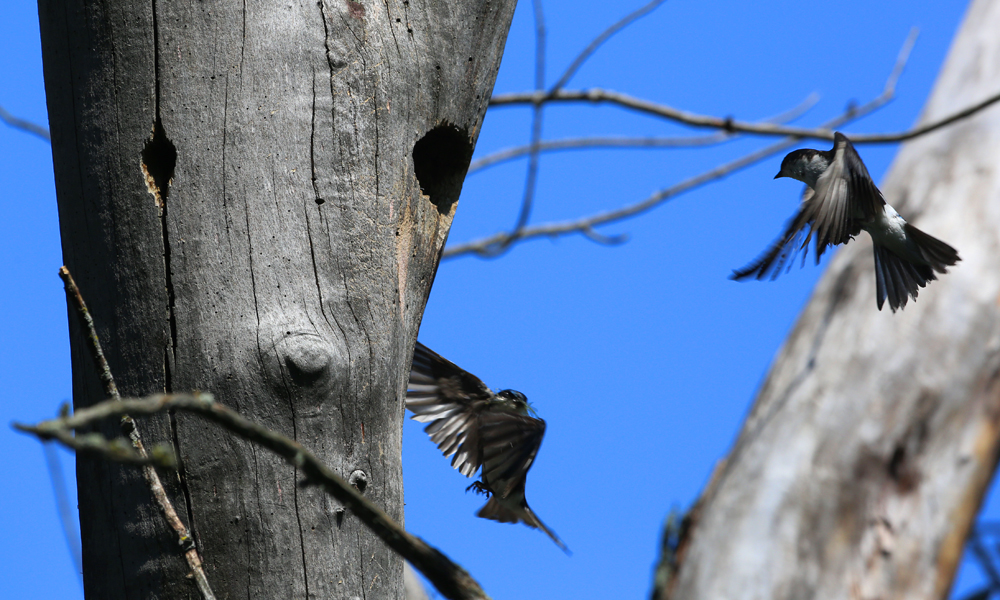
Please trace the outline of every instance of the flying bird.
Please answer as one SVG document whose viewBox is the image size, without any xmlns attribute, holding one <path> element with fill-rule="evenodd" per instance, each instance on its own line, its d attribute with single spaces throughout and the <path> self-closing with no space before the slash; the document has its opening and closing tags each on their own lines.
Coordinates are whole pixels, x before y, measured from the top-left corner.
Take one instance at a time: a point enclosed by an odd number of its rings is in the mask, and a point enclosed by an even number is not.
<svg viewBox="0 0 1000 600">
<path fill-rule="evenodd" d="M 425 431 L 446 457 L 453 456 L 451 465 L 467 477 L 471 477 L 481 468 L 480 480 L 467 487 L 490 497 L 488 501 L 478 512 L 476 516 L 505 523 L 522 523 L 543 531 L 564 551 L 569 553 L 567 546 L 531 510 L 525 498 L 525 481 L 542 441 L 546 427 L 544 421 L 536 417 L 524 394 L 508 389 L 494 393 L 479 379 L 417 342 L 414 353 L 405 404 L 413 413 L 412 419 L 428 424 Z"/>
<path fill-rule="evenodd" d="M 909 298 L 917 299 L 919 288 L 936 279 L 935 272 L 946 273 L 946 267 L 956 264 L 960 259 L 954 248 L 907 223 L 884 199 L 850 140 L 837 131 L 832 150 L 800 149 L 787 154 L 775 179 L 788 176 L 808 185 L 797 214 L 789 221 L 783 234 L 762 256 L 744 268 L 734 271 L 731 278 L 737 280 L 753 277 L 759 280 L 769 276 L 773 280 L 792 263 L 800 250 L 806 250 L 811 238 L 815 238 L 815 251 L 817 265 L 826 247 L 846 243 L 865 229 L 873 239 L 877 306 L 880 311 L 887 298 L 893 312 L 905 306 Z"/>
</svg>

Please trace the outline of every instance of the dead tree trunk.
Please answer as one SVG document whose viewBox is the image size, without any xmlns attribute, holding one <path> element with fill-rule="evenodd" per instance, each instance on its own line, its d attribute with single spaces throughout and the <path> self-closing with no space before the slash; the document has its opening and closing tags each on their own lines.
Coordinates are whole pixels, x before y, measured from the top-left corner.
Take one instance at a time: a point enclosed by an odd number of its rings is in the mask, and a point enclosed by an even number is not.
<svg viewBox="0 0 1000 600">
<path fill-rule="evenodd" d="M 345 478 L 353 474 L 364 492 L 395 518 L 402 520 L 401 439 L 405 369 L 501 58 L 515 0 L 263 2 L 40 1 L 40 21 L 64 255 L 92 310 L 123 395 L 198 389 L 308 446 Z M 196 419 L 178 415 L 139 423 L 147 442 L 171 441 L 184 462 L 178 475 L 166 478 L 177 509 L 192 530 L 218 598 L 402 597 L 402 563 L 360 523 L 316 490 L 299 488 L 294 468 Z M 196 595 L 175 536 L 166 526 L 137 470 L 79 457 L 78 480 L 87 598 L 188 598 Z M 75 406 L 91 405 L 103 396 L 81 333 L 71 318 Z"/>
<path fill-rule="evenodd" d="M 903 145 L 882 188 L 888 202 L 921 228 L 959 248 L 962 262 L 927 288 L 902 313 L 877 312 L 871 243 L 866 235 L 848 245 L 835 258 L 774 363 L 730 455 L 720 466 L 696 508 L 679 552 L 677 570 L 667 590 L 673 599 L 944 598 L 949 589 L 969 530 L 995 468 L 1000 445 L 1000 112 L 994 107 L 960 123 Z M 971 6 L 921 119 L 929 122 L 995 94 L 1000 73 L 1000 3 L 978 0 Z"/>
</svg>

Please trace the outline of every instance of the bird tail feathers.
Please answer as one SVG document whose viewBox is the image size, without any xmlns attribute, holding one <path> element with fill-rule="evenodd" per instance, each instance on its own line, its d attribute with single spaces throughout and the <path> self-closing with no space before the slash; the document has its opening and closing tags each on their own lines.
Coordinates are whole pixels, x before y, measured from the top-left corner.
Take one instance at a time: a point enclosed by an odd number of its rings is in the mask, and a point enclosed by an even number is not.
<svg viewBox="0 0 1000 600">
<path fill-rule="evenodd" d="M 917 299 L 919 288 L 926 286 L 927 282 L 937 278 L 929 265 L 917 265 L 900 257 L 887 248 L 878 244 L 873 244 L 876 278 L 877 307 L 880 311 L 887 298 L 892 312 L 905 306 L 909 298 Z"/>
<path fill-rule="evenodd" d="M 565 543 L 537 517 L 525 502 L 522 512 L 517 512 L 503 505 L 494 493 L 489 500 L 478 512 L 476 516 L 505 523 L 515 523 L 522 522 L 533 528 L 539 529 L 548 535 L 556 545 L 566 553 L 572 554 Z"/>
<path fill-rule="evenodd" d="M 936 271 L 940 273 L 946 273 L 946 267 L 956 264 L 960 259 L 957 252 L 954 248 L 908 223 L 904 227 L 904 231 L 908 239 L 914 242 L 923 259 Z"/>
<path fill-rule="evenodd" d="M 917 299 L 919 288 L 926 286 L 928 282 L 937 279 L 935 272 L 946 273 L 946 267 L 956 264 L 960 259 L 956 250 L 949 245 L 907 223 L 904 227 L 905 234 L 911 243 L 910 248 L 918 254 L 923 264 L 912 262 L 899 256 L 887 248 L 878 244 L 873 244 L 875 263 L 877 304 L 880 311 L 887 298 L 892 312 L 905 306 L 909 298 Z"/>
<path fill-rule="evenodd" d="M 482 508 L 477 513 L 477 517 L 494 520 L 504 523 L 517 523 L 521 520 L 516 512 L 506 507 L 498 501 L 498 497 L 494 494 Z"/>
</svg>

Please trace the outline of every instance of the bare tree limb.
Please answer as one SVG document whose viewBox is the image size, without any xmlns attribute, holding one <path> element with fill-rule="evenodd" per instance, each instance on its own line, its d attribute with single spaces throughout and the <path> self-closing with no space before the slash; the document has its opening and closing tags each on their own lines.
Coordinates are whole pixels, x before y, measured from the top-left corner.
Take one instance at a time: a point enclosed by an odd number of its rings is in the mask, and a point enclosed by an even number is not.
<svg viewBox="0 0 1000 600">
<path fill-rule="evenodd" d="M 666 137 L 631 137 L 617 136 L 569 138 L 560 140 L 541 141 L 538 145 L 539 152 L 601 148 L 670 148 L 703 146 L 720 144 L 735 138 L 736 134 L 722 131 L 702 136 Z M 474 161 L 469 165 L 468 174 L 529 154 L 531 150 L 531 144 L 501 150 Z M 813 93 L 797 106 L 776 116 L 763 120 L 767 122 L 789 122 L 801 116 L 818 102 L 820 95 Z"/>
<path fill-rule="evenodd" d="M 754 164 L 794 145 L 801 138 L 789 138 L 685 180 L 674 186 L 660 190 L 642 201 L 620 208 L 573 220 L 539 225 L 525 228 L 514 236 L 507 232 L 500 232 L 491 236 L 445 249 L 442 255 L 442 259 L 454 258 L 465 254 L 474 254 L 485 257 L 494 257 L 488 249 L 498 244 L 510 245 L 515 242 L 541 237 L 558 237 L 566 235 L 580 233 L 591 237 L 594 227 L 626 219 L 647 211 L 680 194 L 696 188 Z"/>
<path fill-rule="evenodd" d="M 215 596 L 205 574 L 201 559 L 189 530 L 180 518 L 168 496 L 143 444 L 137 425 L 127 413 L 121 413 L 121 430 L 130 438 L 137 460 L 129 460 L 128 448 L 116 449 L 121 461 L 143 465 L 143 475 L 156 502 L 168 523 L 175 532 L 195 582 L 204 600 L 215 600 Z M 109 366 L 105 358 L 94 323 L 81 293 L 68 269 L 63 265 L 58 273 L 64 282 L 68 298 L 75 307 L 91 348 L 97 371 L 112 402 L 120 402 L 120 396 Z M 104 436 L 95 433 L 80 437 L 98 448 Z M 76 439 L 67 431 L 53 437 L 67 445 L 67 438 Z M 155 458 L 165 456 L 163 449 L 155 448 L 151 454 Z"/>
<path fill-rule="evenodd" d="M 792 127 L 776 123 L 739 121 L 728 117 L 723 118 L 693 113 L 610 90 L 593 88 L 585 90 L 570 90 L 554 89 L 545 93 L 538 91 L 494 95 L 489 106 L 504 106 L 528 104 L 535 106 L 559 102 L 608 103 L 695 127 L 713 128 L 731 133 L 736 132 L 770 136 L 789 136 L 832 141 L 835 133 L 828 127 L 812 128 Z M 1000 101 L 1000 92 L 988 97 L 976 104 L 938 120 L 903 132 L 871 134 L 853 134 L 849 136 L 855 144 L 894 143 L 909 140 L 931 132 L 968 117 Z M 897 66 L 904 65 L 915 40 L 916 32 L 914 28 L 901 51 Z M 893 90 L 902 68 L 895 68 L 885 87 Z"/>
<path fill-rule="evenodd" d="M 515 232 L 522 230 L 529 220 L 536 188 L 539 158 L 538 146 L 541 137 L 543 121 L 543 107 L 537 104 L 533 109 L 530 143 L 530 155 L 521 210 L 514 229 Z M 535 74 L 535 86 L 537 91 L 543 91 L 545 84 L 546 40 L 546 32 L 544 14 L 541 0 L 533 0 L 536 39 Z"/>
<path fill-rule="evenodd" d="M 720 144 L 732 139 L 733 135 L 723 132 L 701 136 L 667 137 L 644 137 L 604 136 L 569 138 L 554 140 L 543 140 L 537 144 L 538 152 L 551 152 L 569 150 L 606 148 L 664 148 L 695 147 Z M 471 162 L 468 170 L 469 174 L 530 154 L 532 147 L 530 144 L 503 149 Z"/>
<path fill-rule="evenodd" d="M 978 103 L 948 116 L 937 121 L 902 132 L 883 134 L 858 134 L 850 136 L 851 141 L 858 144 L 892 143 L 906 141 L 921 136 L 969 117 L 1000 101 L 1000 93 L 989 97 Z"/>
<path fill-rule="evenodd" d="M 525 92 L 497 95 L 491 101 L 491 106 L 500 106 L 522 104 L 542 105 L 557 102 L 573 102 L 608 103 L 693 126 L 718 129 L 728 132 L 737 132 L 768 136 L 791 136 L 832 141 L 835 133 L 827 128 L 813 128 L 793 127 L 777 124 L 749 122 L 692 113 L 609 90 L 593 88 L 586 90 L 563 90 L 552 93 Z M 915 138 L 970 116 L 1000 101 L 1000 92 L 974 105 L 934 122 L 902 132 L 874 134 L 849 134 L 850 139 L 857 144 L 894 143 Z"/>
<path fill-rule="evenodd" d="M 410 534 L 397 524 L 379 507 L 317 459 L 313 453 L 298 443 L 246 419 L 234 411 L 216 402 L 210 394 L 197 393 L 193 395 L 157 395 L 142 399 L 109 400 L 58 418 L 33 425 L 14 424 L 15 429 L 35 435 L 44 440 L 54 439 L 75 450 L 96 453 L 114 461 L 171 466 L 170 457 L 152 453 L 144 456 L 124 443 L 106 440 L 97 433 L 74 436 L 71 432 L 114 416 L 135 415 L 151 415 L 168 410 L 181 410 L 198 415 L 247 440 L 274 452 L 303 473 L 307 484 L 319 486 L 343 504 L 390 547 L 423 573 L 445 597 L 455 600 L 487 599 L 488 597 L 476 581 L 462 568 L 442 553 L 419 538 Z"/>
<path fill-rule="evenodd" d="M 529 156 L 525 185 L 520 212 L 513 231 L 497 243 L 482 251 L 485 256 L 496 257 L 506 252 L 511 244 L 524 229 L 529 221 L 537 186 L 541 147 L 541 139 L 543 120 L 543 104 L 537 103 L 533 108 L 530 142 L 525 151 Z M 562 87 L 585 61 L 608 39 L 616 33 L 650 12 L 665 0 L 654 0 L 618 21 L 599 35 L 578 55 L 549 92 L 554 92 Z M 544 13 L 541 0 L 533 0 L 536 45 L 535 86 L 536 93 L 545 93 L 546 35 Z M 594 240 L 599 241 L 605 237 L 590 231 Z"/>
<path fill-rule="evenodd" d="M 28 132 L 50 142 L 50 136 L 49 132 L 45 127 L 23 119 L 14 116 L 0 105 L 0 120 L 4 121 L 8 126 Z"/>
<path fill-rule="evenodd" d="M 650 13 L 666 0 L 652 0 L 613 24 L 596 37 L 573 61 L 550 90 L 550 93 L 558 90 L 565 86 L 578 70 L 593 54 L 603 44 L 611 37 L 623 29 Z"/>
<path fill-rule="evenodd" d="M 20 431 L 33 434 L 45 441 L 55 440 L 64 446 L 80 453 L 95 455 L 110 461 L 143 467 L 158 466 L 172 470 L 177 468 L 176 456 L 171 448 L 164 444 L 159 444 L 147 450 L 140 451 L 123 438 L 109 440 L 100 433 L 93 432 L 74 435 L 71 428 L 41 427 L 50 421 L 46 421 L 38 426 L 33 426 L 14 423 L 14 428 Z M 182 542 L 189 546 L 190 537 Z M 111 402 L 116 402 L 120 400 L 110 400 L 95 406 Z"/>
<path fill-rule="evenodd" d="M 669 199 L 740 170 L 789 148 L 802 139 L 808 137 L 824 138 L 828 132 L 831 140 L 833 130 L 848 122 L 857 119 L 882 107 L 894 98 L 896 83 L 906 64 L 916 36 L 915 28 L 905 41 L 881 94 L 861 107 L 850 107 L 841 115 L 825 123 L 818 129 L 784 128 L 798 132 L 776 143 L 714 168 L 657 192 L 642 201 L 621 208 L 571 220 L 527 227 L 516 233 L 500 232 L 484 238 L 446 248 L 441 258 L 452 258 L 468 254 L 474 254 L 484 257 L 496 256 L 489 249 L 500 245 L 507 247 L 515 242 L 540 237 L 556 237 L 573 234 L 582 234 L 592 239 L 594 227 L 627 219 L 652 209 Z M 999 96 L 942 120 L 942 124 L 932 124 L 919 128 L 922 134 L 969 115 L 1000 99 Z M 728 132 L 737 130 L 723 124 L 720 128 Z M 754 127 L 777 127 L 769 124 L 760 123 Z"/>
<path fill-rule="evenodd" d="M 79 289 L 67 267 L 63 266 L 59 271 L 59 276 L 63 280 L 67 296 L 75 307 L 90 346 L 97 371 L 108 397 L 119 400 L 120 396 L 117 387 L 103 352 L 93 319 Z"/>
<path fill-rule="evenodd" d="M 645 212 L 676 196 L 745 168 L 793 146 L 802 138 L 792 136 L 683 181 L 673 186 L 660 190 L 642 201 L 620 208 L 577 219 L 524 228 L 515 238 L 509 232 L 500 232 L 488 237 L 451 247 L 446 247 L 442 255 L 443 260 L 469 254 L 492 257 L 488 249 L 499 244 L 509 245 L 515 242 L 540 237 L 556 237 L 578 233 L 591 237 L 594 227 L 623 220 Z M 894 97 L 896 80 L 901 69 L 900 62 L 905 63 L 908 53 L 902 53 L 881 95 L 860 107 L 851 107 L 845 113 L 826 123 L 822 127 L 831 129 L 868 114 L 882 107 Z"/>
<path fill-rule="evenodd" d="M 509 235 L 483 252 L 492 257 L 496 257 L 506 252 L 512 240 L 524 229 L 530 218 L 536 188 L 539 163 L 539 143 L 541 138 L 543 122 L 543 106 L 538 104 L 533 106 L 529 148 L 529 157 L 521 206 L 515 226 Z M 535 25 L 535 87 L 537 92 L 543 92 L 545 85 L 545 47 L 546 33 L 543 7 L 540 0 L 532 0 Z"/>
<path fill-rule="evenodd" d="M 56 447 L 50 443 L 42 444 L 56 501 L 60 521 L 75 570 L 82 583 L 82 551 L 79 533 L 74 526 L 75 518 L 73 510 L 66 487 L 66 482 Z"/>
</svg>

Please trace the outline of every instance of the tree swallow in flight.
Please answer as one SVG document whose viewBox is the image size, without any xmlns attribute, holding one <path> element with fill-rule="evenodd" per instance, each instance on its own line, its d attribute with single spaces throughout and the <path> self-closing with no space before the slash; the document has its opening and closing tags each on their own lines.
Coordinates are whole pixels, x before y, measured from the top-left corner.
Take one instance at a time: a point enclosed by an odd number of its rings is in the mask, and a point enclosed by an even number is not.
<svg viewBox="0 0 1000 600">
<path fill-rule="evenodd" d="M 567 547 L 530 509 L 525 498 L 525 481 L 542 441 L 546 422 L 536 417 L 524 394 L 508 389 L 494 393 L 479 379 L 417 342 L 415 348 L 406 397 L 406 405 L 413 413 L 414 420 L 428 424 L 425 431 L 446 457 L 454 455 L 451 464 L 465 476 L 471 477 L 482 467 L 480 480 L 468 487 L 489 496 L 488 502 L 478 511 L 477 516 L 506 523 L 522 522 L 531 527 L 541 529 L 564 551 L 570 553 Z"/>
<path fill-rule="evenodd" d="M 842 134 L 836 131 L 833 149 L 826 151 L 802 149 L 791 152 L 783 160 L 780 171 L 774 178 L 789 177 L 803 182 L 808 186 L 797 214 L 791 219 L 782 235 L 768 251 L 751 264 L 734 272 L 731 278 L 737 280 L 749 278 L 763 279 L 769 275 L 772 280 L 791 264 L 799 251 L 807 248 L 810 239 L 815 237 L 815 252 L 817 265 L 827 246 L 845 244 L 862 230 L 867 231 L 873 239 L 877 304 L 880 311 L 887 297 L 893 312 L 905 306 L 909 297 L 917 298 L 919 288 L 936 279 L 935 272 L 946 273 L 946 267 L 956 264 L 960 259 L 954 248 L 909 224 L 885 201 L 851 142 Z"/>
</svg>

